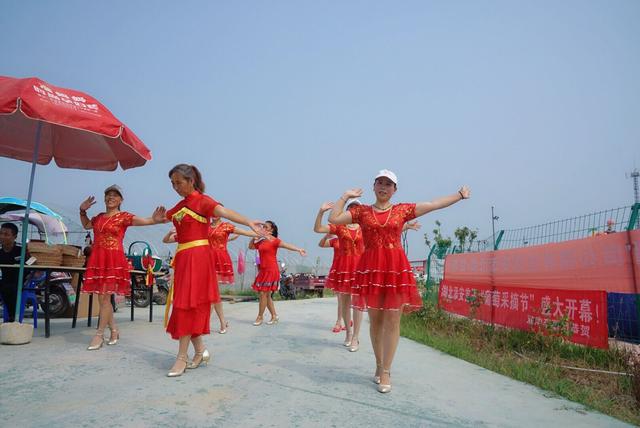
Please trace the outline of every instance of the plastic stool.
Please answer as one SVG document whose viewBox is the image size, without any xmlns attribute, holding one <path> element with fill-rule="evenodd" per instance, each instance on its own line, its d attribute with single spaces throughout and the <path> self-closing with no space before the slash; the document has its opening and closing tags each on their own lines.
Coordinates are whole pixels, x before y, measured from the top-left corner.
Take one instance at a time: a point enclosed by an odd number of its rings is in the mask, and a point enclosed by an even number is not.
<svg viewBox="0 0 640 428">
<path fill-rule="evenodd" d="M 23 321 L 26 302 L 31 301 L 33 308 L 33 320 L 34 328 L 37 328 L 37 312 L 38 304 L 37 297 L 34 290 L 28 289 L 22 291 L 21 305 L 20 310 L 19 318 L 19 322 Z M 3 302 L 3 322 L 9 322 L 9 311 L 7 306 L 5 302 Z"/>
<path fill-rule="evenodd" d="M 34 290 L 23 290 L 22 295 L 20 313 L 19 320 L 22 324 L 23 321 L 25 308 L 27 302 L 30 300 L 33 308 L 33 321 L 34 329 L 37 328 L 37 320 L 38 304 L 37 297 Z"/>
</svg>

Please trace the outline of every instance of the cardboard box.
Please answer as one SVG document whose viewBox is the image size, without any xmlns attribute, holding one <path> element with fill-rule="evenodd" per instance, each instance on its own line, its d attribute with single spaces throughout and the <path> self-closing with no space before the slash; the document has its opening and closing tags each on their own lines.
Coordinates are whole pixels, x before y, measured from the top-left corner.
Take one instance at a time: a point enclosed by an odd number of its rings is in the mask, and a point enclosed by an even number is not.
<svg viewBox="0 0 640 428">
<path fill-rule="evenodd" d="M 88 314 L 89 298 L 89 294 L 85 293 L 80 293 L 80 296 L 76 296 L 76 299 L 79 299 L 79 303 L 78 310 L 77 319 L 82 319 L 87 318 Z M 94 295 L 92 304 L 92 308 L 91 317 L 97 317 L 99 313 L 99 305 L 98 296 Z M 73 306 L 71 306 L 64 315 L 65 318 L 69 318 L 73 317 Z"/>
</svg>

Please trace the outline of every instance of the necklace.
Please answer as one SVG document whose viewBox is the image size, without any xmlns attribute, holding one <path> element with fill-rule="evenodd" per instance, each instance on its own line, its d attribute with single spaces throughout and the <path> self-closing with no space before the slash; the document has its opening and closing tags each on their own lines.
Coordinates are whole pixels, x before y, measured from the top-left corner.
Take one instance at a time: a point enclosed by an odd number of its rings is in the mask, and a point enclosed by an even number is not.
<svg viewBox="0 0 640 428">
<path fill-rule="evenodd" d="M 346 227 L 346 229 L 350 232 L 347 234 L 350 239 L 355 243 L 356 240 L 360 231 L 360 227 L 358 227 L 350 228 L 348 224 Z"/>
<path fill-rule="evenodd" d="M 106 214 L 105 212 L 105 216 L 107 218 L 101 226 L 100 229 L 100 233 L 102 233 L 103 232 L 105 227 L 110 220 L 115 217 L 121 212 L 119 211 L 107 217 Z"/>
<path fill-rule="evenodd" d="M 374 204 L 373 207 L 374 207 L 378 210 L 383 212 L 388 210 L 392 208 L 394 206 L 391 204 L 384 208 L 377 206 L 379 205 Z"/>
<path fill-rule="evenodd" d="M 388 222 L 391 217 L 391 212 L 393 212 L 389 209 L 393 207 L 392 206 L 381 212 L 389 211 L 388 212 L 387 217 L 383 224 L 380 223 L 377 216 L 375 211 L 373 209 L 374 206 L 371 206 L 371 211 L 373 215 L 374 219 L 374 220 L 379 226 L 384 227 L 386 226 Z"/>
</svg>

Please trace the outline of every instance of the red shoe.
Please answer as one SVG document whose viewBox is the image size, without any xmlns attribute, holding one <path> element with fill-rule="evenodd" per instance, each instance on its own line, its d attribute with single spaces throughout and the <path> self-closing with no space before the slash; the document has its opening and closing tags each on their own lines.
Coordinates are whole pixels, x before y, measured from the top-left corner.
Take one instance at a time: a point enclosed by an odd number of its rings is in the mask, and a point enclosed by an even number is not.
<svg viewBox="0 0 640 428">
<path fill-rule="evenodd" d="M 347 327 L 346 329 L 346 326 L 342 326 L 341 329 L 341 331 L 346 331 Z M 352 321 L 351 319 L 350 324 L 350 325 L 348 326 L 353 327 L 353 319 Z"/>
<path fill-rule="evenodd" d="M 338 333 L 344 328 L 337 324 L 333 327 L 332 332 L 334 333 Z"/>
</svg>

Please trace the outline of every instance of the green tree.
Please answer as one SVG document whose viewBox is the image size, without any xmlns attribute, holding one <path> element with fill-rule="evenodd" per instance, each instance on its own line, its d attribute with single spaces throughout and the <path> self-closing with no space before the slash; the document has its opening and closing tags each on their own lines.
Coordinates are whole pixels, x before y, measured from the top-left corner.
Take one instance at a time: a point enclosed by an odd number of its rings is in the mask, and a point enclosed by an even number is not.
<svg viewBox="0 0 640 428">
<path fill-rule="evenodd" d="M 424 233 L 425 243 L 430 250 L 435 246 L 434 250 L 438 256 L 438 257 L 442 257 L 446 251 L 451 245 L 452 241 L 451 238 L 444 237 L 441 232 L 441 223 L 438 219 L 435 222 L 436 227 L 432 231 L 434 237 L 432 242 L 429 237 L 428 233 Z"/>
<path fill-rule="evenodd" d="M 466 226 L 462 227 L 459 227 L 455 230 L 454 235 L 457 238 L 459 246 L 461 252 L 465 251 L 465 246 L 468 242 L 468 246 L 466 247 L 466 251 L 470 251 L 473 243 L 477 237 L 478 231 L 470 229 Z"/>
</svg>

